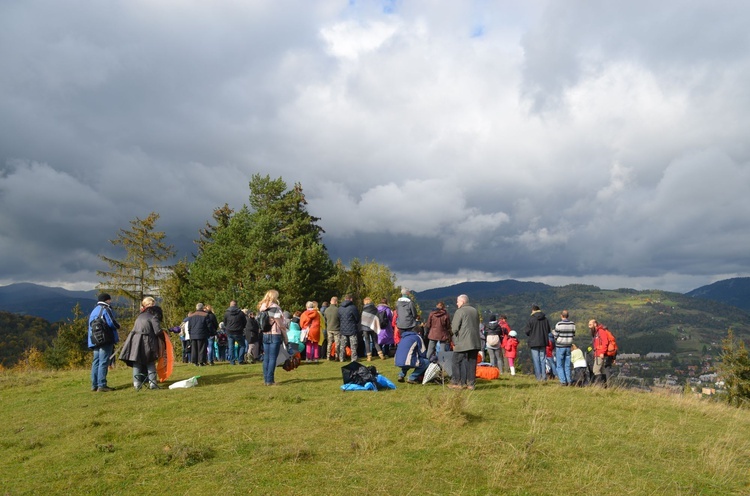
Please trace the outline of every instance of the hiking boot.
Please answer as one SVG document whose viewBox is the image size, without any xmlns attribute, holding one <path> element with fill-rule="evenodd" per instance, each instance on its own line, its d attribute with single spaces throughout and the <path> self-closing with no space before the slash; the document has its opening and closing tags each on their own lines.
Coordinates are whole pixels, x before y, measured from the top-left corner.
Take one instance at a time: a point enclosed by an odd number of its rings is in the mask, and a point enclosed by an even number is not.
<svg viewBox="0 0 750 496">
<path fill-rule="evenodd" d="M 379 356 L 381 360 L 386 360 L 386 358 L 383 352 L 382 351 L 378 353 Z"/>
<path fill-rule="evenodd" d="M 97 388 L 97 392 L 107 392 L 114 391 L 114 389 L 107 386 L 103 386 L 105 387 L 99 387 Z"/>
<path fill-rule="evenodd" d="M 367 354 L 366 357 L 366 361 L 368 362 L 372 361 L 372 354 Z"/>
</svg>

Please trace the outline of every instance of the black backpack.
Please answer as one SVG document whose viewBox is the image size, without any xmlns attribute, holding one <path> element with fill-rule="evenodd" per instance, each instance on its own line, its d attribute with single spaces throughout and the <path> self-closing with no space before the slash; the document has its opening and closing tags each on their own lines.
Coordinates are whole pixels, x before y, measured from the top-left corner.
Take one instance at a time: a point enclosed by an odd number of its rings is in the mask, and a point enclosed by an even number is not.
<svg viewBox="0 0 750 496">
<path fill-rule="evenodd" d="M 388 316 L 386 308 L 381 309 L 383 310 L 378 310 L 377 315 L 377 316 L 379 323 L 380 329 L 386 329 L 388 326 Z"/>
<path fill-rule="evenodd" d="M 114 332 L 107 323 L 103 315 L 106 308 L 102 307 L 101 306 L 99 316 L 90 323 L 91 331 L 91 341 L 96 346 L 101 346 L 114 343 Z"/>
<path fill-rule="evenodd" d="M 264 311 L 259 311 L 256 317 L 257 323 L 258 321 L 259 330 L 264 333 L 270 332 L 272 328 L 273 322 L 269 315 L 268 310 L 262 310 Z"/>
</svg>

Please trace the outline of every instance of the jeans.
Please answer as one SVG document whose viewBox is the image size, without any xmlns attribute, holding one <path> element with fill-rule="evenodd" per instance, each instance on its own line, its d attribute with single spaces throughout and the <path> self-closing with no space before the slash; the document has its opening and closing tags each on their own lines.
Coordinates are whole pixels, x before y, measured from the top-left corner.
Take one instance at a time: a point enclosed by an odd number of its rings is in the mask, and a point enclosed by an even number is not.
<svg viewBox="0 0 750 496">
<path fill-rule="evenodd" d="M 430 361 L 425 359 L 420 359 L 418 365 L 414 369 L 414 370 L 409 376 L 408 381 L 417 381 L 421 375 L 422 377 L 430 364 Z M 400 379 L 401 378 L 405 377 L 406 373 L 412 368 L 408 366 L 402 366 L 399 375 Z"/>
<path fill-rule="evenodd" d="M 474 387 L 476 380 L 476 371 L 478 350 L 471 350 L 463 352 L 456 352 L 454 349 L 453 356 L 452 367 L 453 371 L 452 382 L 454 384 L 470 386 Z"/>
<path fill-rule="evenodd" d="M 571 351 L 570 347 L 556 347 L 557 374 L 561 384 L 568 384 L 572 383 L 571 372 Z"/>
<path fill-rule="evenodd" d="M 263 333 L 263 340 L 264 349 L 263 362 L 263 370 L 264 382 L 266 385 L 273 384 L 276 364 L 282 342 L 282 338 L 281 334 L 277 334 Z"/>
<path fill-rule="evenodd" d="M 542 381 L 546 379 L 546 370 L 545 365 L 546 355 L 546 351 L 545 347 L 531 347 L 531 357 L 535 376 L 538 381 Z"/>
<path fill-rule="evenodd" d="M 91 372 L 91 382 L 92 390 L 101 387 L 107 387 L 107 375 L 110 355 L 112 355 L 114 347 L 114 343 L 95 347 L 93 350 L 93 358 Z"/>
<path fill-rule="evenodd" d="M 133 363 L 133 381 L 135 389 L 140 389 L 144 382 L 148 381 L 150 387 L 155 388 L 157 387 L 157 381 L 156 362 L 151 362 L 147 364 L 139 363 Z"/>
<path fill-rule="evenodd" d="M 213 364 L 215 355 L 214 346 L 214 345 L 216 338 L 212 336 L 208 338 L 207 347 L 207 353 L 208 363 L 209 363 Z"/>
<path fill-rule="evenodd" d="M 230 364 L 235 364 L 239 361 L 241 363 L 245 361 L 246 346 L 245 343 L 246 343 L 244 335 L 234 335 L 228 334 L 228 346 L 229 360 Z M 239 346 L 234 346 L 236 342 Z"/>
<path fill-rule="evenodd" d="M 428 359 L 432 359 L 433 354 L 437 354 L 442 350 L 448 350 L 449 348 L 447 342 L 443 342 L 434 340 L 429 340 L 427 354 Z"/>
<path fill-rule="evenodd" d="M 366 331 L 362 333 L 365 347 L 365 351 L 366 355 L 373 355 L 373 346 L 378 354 L 382 353 L 382 349 L 377 340 L 377 334 L 373 331 Z"/>
<path fill-rule="evenodd" d="M 503 360 L 502 355 L 500 349 L 488 348 L 487 351 L 490 361 L 491 366 L 496 367 L 502 372 L 503 366 Z"/>
</svg>

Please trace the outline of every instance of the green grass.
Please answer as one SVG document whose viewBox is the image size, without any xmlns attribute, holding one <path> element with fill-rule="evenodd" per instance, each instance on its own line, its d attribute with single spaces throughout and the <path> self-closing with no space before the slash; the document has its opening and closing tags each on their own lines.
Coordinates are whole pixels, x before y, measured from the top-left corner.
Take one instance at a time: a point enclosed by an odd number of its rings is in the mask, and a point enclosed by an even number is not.
<svg viewBox="0 0 750 496">
<path fill-rule="evenodd" d="M 692 398 L 621 390 L 561 388 L 554 383 L 539 385 L 525 375 L 480 383 L 475 391 L 454 392 L 437 386 L 400 385 L 396 391 L 342 393 L 339 364 L 324 363 L 286 372 L 277 368 L 278 388 L 263 387 L 260 365 L 202 367 L 198 388 L 136 392 L 132 389 L 130 369 L 121 365 L 109 374 L 112 393 L 90 393 L 88 371 L 0 373 L 0 489 L 3 494 L 321 494 L 477 495 L 494 494 L 675 494 L 750 494 L 750 412 Z M 179 363 L 172 380 L 191 377 L 197 369 Z M 393 381 L 397 373 L 391 362 L 374 362 Z"/>
</svg>

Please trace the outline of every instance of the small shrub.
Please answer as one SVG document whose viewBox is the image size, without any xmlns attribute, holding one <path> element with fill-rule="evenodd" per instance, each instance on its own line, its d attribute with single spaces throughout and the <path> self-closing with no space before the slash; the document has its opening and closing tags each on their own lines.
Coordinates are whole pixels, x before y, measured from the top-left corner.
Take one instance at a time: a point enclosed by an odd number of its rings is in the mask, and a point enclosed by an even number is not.
<svg viewBox="0 0 750 496">
<path fill-rule="evenodd" d="M 733 331 L 729 329 L 727 338 L 722 341 L 722 361 L 719 367 L 719 371 L 725 382 L 726 394 L 727 402 L 731 405 L 739 407 L 750 405 L 750 357 L 743 341 L 734 337 Z"/>
</svg>

